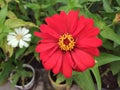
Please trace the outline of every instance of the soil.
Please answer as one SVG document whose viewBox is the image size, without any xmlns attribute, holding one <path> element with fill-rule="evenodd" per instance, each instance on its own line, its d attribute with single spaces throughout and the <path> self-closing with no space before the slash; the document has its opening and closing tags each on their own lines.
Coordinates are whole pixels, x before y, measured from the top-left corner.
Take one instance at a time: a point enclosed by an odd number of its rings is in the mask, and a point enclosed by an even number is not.
<svg viewBox="0 0 120 90">
<path fill-rule="evenodd" d="M 102 84 L 103 88 L 105 88 L 109 90 L 116 90 L 114 89 L 118 88 L 117 80 L 117 76 L 114 76 L 110 70 L 109 67 L 110 69 L 109 64 L 107 64 L 102 66 L 99 68 L 101 74 Z"/>
<path fill-rule="evenodd" d="M 31 81 L 32 77 L 28 77 L 24 78 L 24 85 L 25 85 Z M 22 86 L 22 80 L 21 77 L 17 83 L 18 86 Z M 28 68 L 25 67 L 25 70 L 31 72 L 32 72 L 32 70 Z"/>
</svg>

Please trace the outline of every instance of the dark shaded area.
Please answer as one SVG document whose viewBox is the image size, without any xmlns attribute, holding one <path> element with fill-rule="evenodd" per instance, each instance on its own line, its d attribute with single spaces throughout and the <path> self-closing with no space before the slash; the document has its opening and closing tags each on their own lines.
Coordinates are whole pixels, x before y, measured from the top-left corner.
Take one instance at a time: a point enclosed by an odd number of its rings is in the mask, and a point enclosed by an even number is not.
<svg viewBox="0 0 120 90">
<path fill-rule="evenodd" d="M 117 80 L 117 76 L 114 76 L 110 70 L 109 64 L 105 64 L 107 65 L 104 65 L 100 67 L 100 71 L 101 75 L 102 83 L 103 88 L 105 88 L 109 90 L 116 90 L 114 89 L 118 88 Z"/>
<path fill-rule="evenodd" d="M 31 81 L 32 77 L 31 75 L 30 77 L 28 77 L 24 78 L 24 85 L 25 85 Z M 22 86 L 22 81 L 23 83 L 22 78 L 19 78 L 19 81 L 17 83 L 18 86 Z M 32 70 L 30 68 L 24 67 L 25 71 L 31 72 L 32 74 Z"/>
</svg>

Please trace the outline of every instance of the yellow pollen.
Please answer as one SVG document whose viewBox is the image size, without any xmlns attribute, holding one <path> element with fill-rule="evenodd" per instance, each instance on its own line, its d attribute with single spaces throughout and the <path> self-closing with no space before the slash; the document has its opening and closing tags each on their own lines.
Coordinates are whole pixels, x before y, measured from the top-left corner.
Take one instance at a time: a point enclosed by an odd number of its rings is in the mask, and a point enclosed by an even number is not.
<svg viewBox="0 0 120 90">
<path fill-rule="evenodd" d="M 24 35 L 20 34 L 16 36 L 17 40 L 20 40 L 23 36 Z"/>
<path fill-rule="evenodd" d="M 62 35 L 61 35 L 59 39 L 58 44 L 60 49 L 65 51 L 72 50 L 74 48 L 75 44 L 75 42 L 73 36 L 67 33 Z"/>
</svg>

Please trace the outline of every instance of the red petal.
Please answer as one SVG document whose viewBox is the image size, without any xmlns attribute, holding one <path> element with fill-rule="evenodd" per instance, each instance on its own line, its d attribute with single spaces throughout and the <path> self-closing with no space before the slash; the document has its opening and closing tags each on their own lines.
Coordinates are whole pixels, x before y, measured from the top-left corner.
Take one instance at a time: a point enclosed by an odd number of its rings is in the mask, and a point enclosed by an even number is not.
<svg viewBox="0 0 120 90">
<path fill-rule="evenodd" d="M 80 18 L 78 22 L 78 24 L 76 30 L 75 29 L 72 35 L 74 36 L 77 36 L 81 31 L 82 30 L 84 29 L 86 20 L 84 16 L 80 16 Z"/>
<path fill-rule="evenodd" d="M 96 37 L 99 33 L 100 32 L 99 28 L 95 27 L 91 27 L 93 28 L 89 28 L 86 33 L 86 36 L 84 37 Z M 84 35 L 83 34 L 83 36 L 84 36 Z M 82 37 L 82 36 L 81 35 L 81 37 Z"/>
<path fill-rule="evenodd" d="M 96 27 L 93 27 L 89 26 L 91 27 L 86 26 L 86 28 L 83 28 L 85 29 L 81 31 L 78 36 L 80 38 L 85 38 L 92 37 L 96 37 L 99 33 L 100 30 Z"/>
<path fill-rule="evenodd" d="M 40 52 L 40 60 L 41 58 L 43 62 L 47 62 L 45 61 L 50 58 L 58 49 L 59 51 L 58 46 L 51 48 L 43 52 Z"/>
<path fill-rule="evenodd" d="M 74 61 L 73 60 L 70 52 L 66 52 L 66 57 L 68 61 L 68 62 L 71 66 L 72 68 L 74 65 Z"/>
<path fill-rule="evenodd" d="M 40 32 L 36 32 L 35 30 L 34 35 L 36 36 L 40 38 L 41 38 L 41 33 Z"/>
<path fill-rule="evenodd" d="M 81 62 L 80 67 L 79 67 L 76 65 L 73 69 L 76 71 L 81 72 L 85 71 L 88 67 L 87 67 L 83 64 Z"/>
<path fill-rule="evenodd" d="M 55 15 L 51 17 L 46 18 L 45 20 L 49 26 L 53 29 L 58 33 L 60 34 L 60 35 L 65 33 L 65 31 L 67 31 L 66 21 L 67 17 L 66 19 L 66 14 L 63 14 L 63 11 L 61 11 L 60 15 Z"/>
<path fill-rule="evenodd" d="M 78 48 L 81 50 L 88 53 L 92 56 L 99 56 L 100 54 L 99 50 L 97 48 L 93 48 L 89 47 L 91 48 Z"/>
<path fill-rule="evenodd" d="M 59 40 L 48 38 L 50 39 L 43 39 L 39 41 L 42 43 L 57 43 L 58 41 Z"/>
<path fill-rule="evenodd" d="M 83 71 L 87 69 L 88 67 L 81 62 L 80 58 L 81 57 L 77 55 L 77 52 L 72 52 L 72 56 L 75 63 L 76 64 L 73 69 L 77 71 Z"/>
<path fill-rule="evenodd" d="M 80 37 L 77 41 L 78 46 L 81 47 L 89 47 L 87 48 L 92 47 L 97 47 L 102 45 L 102 41 L 98 38 L 94 38 L 96 37 L 92 38 L 86 38 L 80 39 Z"/>
<path fill-rule="evenodd" d="M 75 32 L 77 33 L 73 35 L 76 36 L 80 36 L 78 37 L 83 38 L 90 34 L 92 33 L 90 32 L 94 33 L 93 26 L 94 28 L 94 23 L 93 19 L 86 18 L 83 16 L 81 16 L 79 21 L 78 26 L 76 30 L 77 31 L 79 32 Z M 81 29 L 82 27 L 82 31 Z M 81 24 L 81 25 L 80 26 L 80 24 Z M 83 29 L 83 27 L 84 27 L 84 28 Z M 79 28 L 80 28 L 80 29 L 79 30 Z"/>
<path fill-rule="evenodd" d="M 44 66 L 46 70 L 49 70 L 53 68 L 56 64 L 58 60 L 61 55 L 61 50 L 60 52 L 59 50 L 55 52 L 52 56 L 47 59 L 49 60 L 45 60 L 47 61 L 43 63 Z"/>
<path fill-rule="evenodd" d="M 61 54 L 57 61 L 56 65 L 53 67 L 53 72 L 54 74 L 58 74 L 60 71 L 62 63 L 62 54 Z"/>
<path fill-rule="evenodd" d="M 40 43 L 42 44 L 38 44 L 36 48 L 36 52 L 42 52 L 52 48 L 58 46 L 56 43 L 51 43 L 45 44 L 47 43 L 44 44 Z"/>
<path fill-rule="evenodd" d="M 62 26 L 61 26 L 63 29 L 63 33 L 61 34 L 65 33 L 69 33 L 67 31 L 69 26 L 67 20 L 67 14 L 63 11 L 60 12 L 61 21 L 62 25 L 61 23 Z"/>
<path fill-rule="evenodd" d="M 82 51 L 78 49 L 76 49 L 77 55 L 81 56 L 79 57 L 81 61 L 81 63 L 82 63 L 87 66 L 89 67 L 93 67 L 95 63 L 95 61 L 93 57 L 83 51 Z"/>
<path fill-rule="evenodd" d="M 52 36 L 47 33 L 38 32 L 34 32 L 34 35 L 40 38 L 49 39 L 56 39 L 56 38 Z M 58 40 L 58 39 L 57 38 L 57 40 Z"/>
<path fill-rule="evenodd" d="M 86 69 L 94 66 L 95 62 L 93 58 L 93 57 L 86 53 L 80 50 L 76 49 L 74 50 L 76 51 L 72 52 L 72 54 L 73 58 L 76 64 L 82 72 L 84 70 Z"/>
<path fill-rule="evenodd" d="M 58 32 L 56 32 L 51 28 L 47 25 L 43 24 L 40 26 L 40 30 L 44 33 L 47 33 L 52 36 L 56 38 L 59 38 L 59 34 L 56 33 Z"/>
<path fill-rule="evenodd" d="M 79 12 L 80 11 L 76 11 L 72 10 L 68 13 L 68 26 L 69 24 L 68 32 L 71 34 L 73 34 L 78 24 L 78 20 L 79 16 L 78 18 Z"/>
<path fill-rule="evenodd" d="M 62 72 L 66 78 L 70 78 L 72 75 L 72 68 L 70 64 L 68 62 L 67 54 L 64 54 L 63 57 L 63 63 L 62 68 Z"/>
</svg>

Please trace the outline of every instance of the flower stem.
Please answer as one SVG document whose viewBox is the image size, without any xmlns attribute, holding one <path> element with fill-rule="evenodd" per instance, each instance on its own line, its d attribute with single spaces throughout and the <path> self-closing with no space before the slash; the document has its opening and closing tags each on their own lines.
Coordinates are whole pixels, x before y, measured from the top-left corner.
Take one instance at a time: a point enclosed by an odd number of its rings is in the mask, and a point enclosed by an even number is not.
<svg viewBox="0 0 120 90">
<path fill-rule="evenodd" d="M 89 10 L 90 8 L 93 4 L 95 2 L 90 3 L 90 5 L 88 7 Z"/>
<path fill-rule="evenodd" d="M 114 25 L 112 22 L 111 24 L 107 25 L 107 27 L 110 27 Z"/>
</svg>

